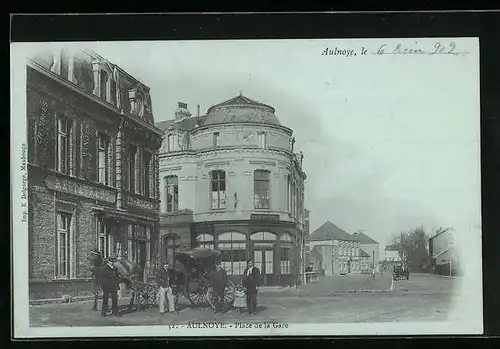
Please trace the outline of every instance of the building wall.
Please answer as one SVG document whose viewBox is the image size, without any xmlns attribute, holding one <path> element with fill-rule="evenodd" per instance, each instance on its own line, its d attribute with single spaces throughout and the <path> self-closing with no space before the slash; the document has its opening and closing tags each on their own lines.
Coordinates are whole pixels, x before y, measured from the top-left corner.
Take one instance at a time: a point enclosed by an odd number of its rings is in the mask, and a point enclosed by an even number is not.
<svg viewBox="0 0 500 349">
<path fill-rule="evenodd" d="M 201 150 L 213 147 L 213 133 L 219 132 L 220 136 L 220 147 L 228 146 L 247 147 L 259 147 L 259 141 L 258 132 L 266 132 L 266 143 L 269 148 L 283 149 L 291 151 L 291 136 L 289 131 L 282 128 L 269 126 L 264 124 L 254 125 L 250 124 L 246 125 L 242 124 L 228 124 L 224 125 L 215 125 L 207 127 L 201 127 L 193 132 L 191 136 L 191 149 L 196 150 Z"/>
<path fill-rule="evenodd" d="M 384 256 L 385 260 L 390 262 L 391 261 L 399 262 L 400 260 L 399 252 L 398 251 L 388 250 L 390 251 L 386 250 L 384 252 Z"/>
<path fill-rule="evenodd" d="M 366 252 L 369 256 L 370 263 L 373 263 L 374 258 L 375 266 L 377 266 L 379 261 L 380 261 L 380 253 L 379 244 L 360 244 L 360 248 Z M 373 259 L 373 255 L 375 256 Z"/>
<path fill-rule="evenodd" d="M 432 238 L 433 252 L 432 250 L 433 257 L 441 253 L 445 250 L 452 246 L 453 246 L 453 234 L 452 230 L 448 230 Z"/>
<path fill-rule="evenodd" d="M 91 292 L 90 276 L 87 255 L 90 250 L 98 247 L 98 220 L 108 223 L 121 222 L 121 228 L 113 227 L 106 236 L 110 246 L 123 239 L 125 252 L 131 252 L 124 227 L 128 220 L 137 222 L 137 215 L 144 219 L 151 230 L 158 219 L 158 202 L 155 182 L 158 159 L 154 152 L 160 145 L 161 133 L 155 129 L 150 108 L 149 88 L 137 86 L 137 81 L 124 72 L 113 67 L 98 55 L 81 51 L 70 53 L 63 51 L 36 54 L 33 60 L 28 60 L 27 78 L 28 171 L 30 207 L 29 226 L 30 276 L 30 298 L 50 298 L 69 293 L 75 295 Z M 145 179 L 134 181 L 142 188 L 133 194 L 124 190 L 122 180 L 125 172 L 120 146 L 135 143 L 139 149 L 138 162 L 147 148 L 151 153 L 149 195 L 146 196 Z M 57 247 L 61 241 L 57 226 L 57 217 L 60 212 L 69 216 L 69 228 L 63 229 L 69 238 L 67 259 L 70 273 L 57 273 L 57 256 L 65 254 Z M 98 134 L 108 135 L 107 156 L 104 166 L 106 170 L 106 183 L 100 183 L 98 176 Z M 65 133 L 65 141 L 59 142 L 58 118 L 64 118 L 68 126 Z M 65 169 L 58 166 L 58 153 L 65 155 Z M 133 106 L 140 97 L 146 109 L 136 110 Z M 119 211 L 120 216 L 109 220 L 106 211 Z M 139 166 L 136 171 L 139 179 L 143 167 Z M 105 81 L 99 77 L 107 73 L 109 78 Z M 130 89 L 137 95 L 133 98 L 129 98 Z M 107 251 L 111 255 L 116 252 L 110 247 Z M 132 113 L 126 115 L 121 106 Z M 151 251 L 147 245 L 145 255 Z M 151 238 L 144 243 L 151 244 Z M 106 82 L 99 85 L 95 81 Z M 120 93 L 124 97 L 120 103 Z"/>
<path fill-rule="evenodd" d="M 359 252 L 359 242 L 354 241 L 334 240 L 322 240 L 320 241 L 309 241 L 309 249 L 311 250 L 316 246 L 320 247 L 320 253 L 322 257 L 322 267 L 325 271 L 325 275 L 335 275 L 347 273 L 361 273 L 361 258 Z"/>
</svg>

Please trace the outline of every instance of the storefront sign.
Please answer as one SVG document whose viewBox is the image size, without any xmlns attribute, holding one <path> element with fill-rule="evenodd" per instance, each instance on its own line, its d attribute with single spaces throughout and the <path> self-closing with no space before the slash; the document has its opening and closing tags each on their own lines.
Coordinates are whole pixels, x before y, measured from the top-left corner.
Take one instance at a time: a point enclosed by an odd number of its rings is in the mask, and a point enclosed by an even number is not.
<svg viewBox="0 0 500 349">
<path fill-rule="evenodd" d="M 251 214 L 251 220 L 263 220 L 270 221 L 268 220 L 278 221 L 280 220 L 280 216 L 279 215 L 263 214 Z"/>
<path fill-rule="evenodd" d="M 81 196 L 97 200 L 113 203 L 115 202 L 116 196 L 113 191 L 102 188 L 95 187 L 91 185 L 84 183 L 79 182 L 77 183 L 72 181 L 68 179 L 55 177 L 48 177 L 46 180 L 46 184 L 48 188 L 54 190 L 67 193 L 74 195 Z"/>
<path fill-rule="evenodd" d="M 127 202 L 128 204 L 144 210 L 151 211 L 156 211 L 156 206 L 154 203 L 141 199 L 132 196 L 128 196 L 127 198 Z"/>
</svg>

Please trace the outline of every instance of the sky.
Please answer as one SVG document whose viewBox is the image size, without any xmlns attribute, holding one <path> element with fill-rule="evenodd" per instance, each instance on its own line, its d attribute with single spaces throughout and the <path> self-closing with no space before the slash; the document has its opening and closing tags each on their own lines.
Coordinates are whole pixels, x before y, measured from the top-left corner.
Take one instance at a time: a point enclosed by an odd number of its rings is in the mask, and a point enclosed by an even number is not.
<svg viewBox="0 0 500 349">
<path fill-rule="evenodd" d="M 458 42 L 457 49 L 466 48 L 472 53 L 465 55 L 371 55 L 382 43 L 392 47 L 399 43 L 433 49 L 434 41 L 426 40 L 391 41 L 387 40 L 279 40 L 269 41 L 203 41 L 100 43 L 86 45 L 137 78 L 150 87 L 155 121 L 172 119 L 178 102 L 185 102 L 192 113 L 196 115 L 196 106 L 200 104 L 202 114 L 211 106 L 243 93 L 247 97 L 274 106 L 280 123 L 294 130 L 296 151 L 304 152 L 304 170 L 307 174 L 305 206 L 311 211 L 311 232 L 328 220 L 350 233 L 361 230 L 384 246 L 402 229 L 423 226 L 428 232 L 441 226 L 464 230 L 480 226 L 480 164 L 478 59 L 473 41 Z M 352 57 L 320 55 L 327 48 L 358 48 L 368 47 L 369 55 Z"/>
</svg>

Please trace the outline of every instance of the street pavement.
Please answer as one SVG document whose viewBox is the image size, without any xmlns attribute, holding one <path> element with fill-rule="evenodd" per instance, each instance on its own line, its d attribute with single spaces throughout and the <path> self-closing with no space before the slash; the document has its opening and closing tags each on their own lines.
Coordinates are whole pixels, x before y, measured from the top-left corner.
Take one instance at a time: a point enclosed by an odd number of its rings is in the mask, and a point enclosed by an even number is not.
<svg viewBox="0 0 500 349">
<path fill-rule="evenodd" d="M 390 288 L 392 282 L 390 272 L 381 276 L 379 273 L 374 281 L 371 275 L 356 275 L 334 276 L 320 278 L 317 283 L 305 285 L 299 289 L 291 288 L 271 288 L 261 287 L 258 299 L 259 314 L 255 315 L 242 314 L 238 309 L 231 309 L 216 315 L 209 307 L 192 307 L 186 299 L 179 298 L 179 313 L 159 314 L 157 308 L 144 309 L 138 312 L 127 312 L 128 298 L 120 300 L 121 316 L 100 317 L 100 311 L 91 311 L 92 303 L 88 301 L 72 303 L 30 306 L 30 327 L 61 326 L 105 326 L 181 324 L 191 322 L 216 321 L 243 321 L 249 323 L 268 321 L 274 321 L 282 323 L 344 323 L 442 321 L 447 319 L 451 301 L 457 294 L 457 279 L 427 274 L 412 274 L 409 280 L 396 281 Z"/>
</svg>

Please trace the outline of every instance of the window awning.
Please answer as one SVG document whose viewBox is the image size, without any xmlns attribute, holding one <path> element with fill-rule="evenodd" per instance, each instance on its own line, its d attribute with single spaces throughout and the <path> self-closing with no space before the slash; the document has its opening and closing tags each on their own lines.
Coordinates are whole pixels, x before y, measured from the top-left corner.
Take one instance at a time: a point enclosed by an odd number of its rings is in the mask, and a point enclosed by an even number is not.
<svg viewBox="0 0 500 349">
<path fill-rule="evenodd" d="M 153 218 L 145 216 L 134 214 L 127 212 L 106 208 L 98 207 L 94 207 L 93 210 L 94 212 L 103 214 L 103 219 L 113 219 L 132 223 L 137 224 L 152 224 L 158 222 L 160 218 Z"/>
</svg>

